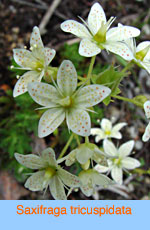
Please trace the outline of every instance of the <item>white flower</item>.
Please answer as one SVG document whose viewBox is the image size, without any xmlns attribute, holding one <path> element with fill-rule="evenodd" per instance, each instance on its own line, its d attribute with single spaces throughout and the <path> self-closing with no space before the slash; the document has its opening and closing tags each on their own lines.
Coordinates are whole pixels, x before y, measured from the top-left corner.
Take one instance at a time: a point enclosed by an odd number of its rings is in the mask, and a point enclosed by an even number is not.
<svg viewBox="0 0 150 230">
<path fill-rule="evenodd" d="M 104 187 L 106 187 L 110 185 L 114 184 L 114 182 L 106 176 L 99 173 L 94 169 L 87 169 L 89 170 L 84 170 L 80 172 L 79 176 L 81 183 L 81 187 L 80 187 L 82 192 L 87 196 L 89 197 L 90 196 L 94 193 L 95 187 L 97 185 Z"/>
<path fill-rule="evenodd" d="M 32 174 L 27 180 L 25 184 L 25 187 L 32 191 L 43 191 L 43 190 L 48 188 L 49 187 L 51 193 L 54 198 L 58 200 L 66 200 L 67 198 L 65 193 L 64 186 L 65 185 L 72 188 L 79 187 L 80 185 L 80 181 L 77 176 L 71 174 L 65 170 L 60 167 L 57 163 L 56 159 L 55 158 L 55 153 L 52 148 L 47 148 L 42 152 L 41 156 L 39 156 L 32 154 L 24 155 L 17 153 L 15 153 L 15 157 L 19 163 L 31 169 L 35 169 L 40 170 Z"/>
<path fill-rule="evenodd" d="M 143 136 L 142 139 L 144 142 L 148 141 L 150 137 L 150 121 L 146 128 Z M 146 101 L 144 104 L 145 116 L 146 114 L 147 119 L 150 119 L 150 101 Z"/>
<path fill-rule="evenodd" d="M 114 144 L 110 141 L 106 140 L 104 140 L 104 152 L 108 157 L 110 159 L 106 160 L 108 161 L 108 167 L 103 166 L 99 165 L 96 165 L 95 168 L 98 172 L 103 173 L 111 171 L 111 175 L 113 179 L 114 179 L 116 183 L 122 184 L 123 180 L 123 170 L 131 170 L 135 168 L 140 166 L 140 162 L 133 158 L 127 156 L 130 155 L 132 150 L 134 146 L 134 141 L 129 141 L 123 144 L 117 149 Z"/>
<path fill-rule="evenodd" d="M 100 140 L 108 138 L 113 138 L 120 139 L 122 138 L 122 134 L 119 132 L 121 128 L 122 128 L 126 125 L 128 124 L 124 122 L 123 123 L 119 123 L 114 126 L 112 126 L 112 122 L 109 120 L 105 118 L 103 120 L 102 118 L 101 124 L 100 122 L 101 128 L 91 128 L 91 135 L 96 135 L 95 142 L 99 142 Z"/>
<path fill-rule="evenodd" d="M 89 143 L 85 143 L 83 144 L 82 144 L 77 148 L 73 150 L 65 157 L 64 157 L 66 161 L 65 162 L 66 166 L 70 166 L 77 161 L 83 166 L 84 166 L 84 169 L 90 165 L 90 159 L 96 162 L 97 163 L 104 164 L 102 165 L 107 165 L 106 157 L 102 153 L 95 144 Z"/>
<path fill-rule="evenodd" d="M 31 35 L 30 42 L 30 48 L 31 52 L 25 49 L 15 49 L 13 50 L 14 54 L 14 59 L 16 63 L 20 66 L 20 69 L 25 70 L 29 70 L 24 74 L 23 74 L 17 82 L 14 89 L 13 94 L 14 98 L 15 97 L 24 93 L 27 91 L 27 86 L 29 82 L 40 82 L 48 66 L 54 57 L 56 53 L 54 49 L 46 48 L 44 48 L 43 44 L 38 27 L 34 27 Z"/>
<path fill-rule="evenodd" d="M 58 71 L 57 78 L 57 86 L 54 81 L 55 87 L 51 85 L 44 83 L 39 83 L 37 82 L 28 84 L 28 91 L 32 98 L 39 104 L 43 106 L 48 109 L 42 116 L 40 120 L 38 129 L 39 137 L 43 137 L 48 135 L 52 133 L 64 120 L 66 118 L 67 125 L 70 130 L 75 133 L 82 136 L 89 136 L 90 134 L 91 122 L 89 114 L 85 111 L 89 111 L 86 109 L 97 104 L 102 101 L 110 94 L 111 90 L 104 86 L 96 84 L 86 86 L 80 88 L 76 91 L 77 85 L 77 74 L 74 66 L 71 61 L 66 60 L 62 62 L 62 63 Z"/>
<path fill-rule="evenodd" d="M 128 57 L 127 59 L 123 52 L 117 53 L 123 58 L 128 61 L 132 61 L 140 67 L 145 69 L 149 74 L 150 72 L 150 41 L 146 41 L 139 43 L 136 47 L 136 44 L 135 39 L 131 38 L 125 41 L 125 42 L 127 46 L 128 50 Z"/>
<path fill-rule="evenodd" d="M 88 16 L 87 23 L 82 20 L 84 23 L 84 25 L 74 20 L 68 20 L 62 23 L 61 25 L 61 29 L 65 32 L 69 32 L 73 34 L 82 39 L 80 45 L 79 50 L 79 54 L 83 56 L 89 57 L 94 56 L 100 53 L 102 49 L 106 49 L 111 51 L 112 52 L 117 54 L 121 52 L 127 57 L 128 57 L 128 50 L 125 44 L 120 43 L 120 42 L 129 38 L 138 36 L 141 32 L 136 28 L 129 26 L 115 27 L 111 29 L 110 28 L 111 25 L 115 19 L 114 17 L 111 17 L 107 22 L 105 14 L 102 8 L 99 3 L 95 3 L 92 7 Z"/>
</svg>

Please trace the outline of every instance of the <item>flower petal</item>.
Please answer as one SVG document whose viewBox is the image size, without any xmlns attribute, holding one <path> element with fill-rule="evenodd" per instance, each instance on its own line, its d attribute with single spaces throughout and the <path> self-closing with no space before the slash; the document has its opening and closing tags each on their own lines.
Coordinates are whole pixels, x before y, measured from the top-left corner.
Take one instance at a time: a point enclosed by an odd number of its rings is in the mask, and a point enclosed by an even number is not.
<svg viewBox="0 0 150 230">
<path fill-rule="evenodd" d="M 36 25 L 33 29 L 32 34 L 31 32 L 30 43 L 31 48 L 32 47 L 36 46 L 38 48 L 43 48 L 44 46 L 43 45 L 43 41 L 42 43 L 40 32 L 38 27 Z"/>
<path fill-rule="evenodd" d="M 77 36 L 77 37 L 84 38 L 90 38 L 92 37 L 86 27 L 82 24 L 74 20 L 68 20 L 64 21 L 61 25 L 61 29 L 65 32 L 68 32 L 73 34 Z"/>
<path fill-rule="evenodd" d="M 104 137 L 107 135 L 105 135 L 103 130 L 99 128 L 91 128 L 91 135 L 96 135 L 95 140 L 96 144 L 97 143 L 101 140 L 106 138 Z"/>
<path fill-rule="evenodd" d="M 81 181 L 82 185 L 81 186 L 81 191 L 88 197 L 92 195 L 94 190 L 93 186 L 91 173 L 88 173 L 88 171 L 81 171 L 79 175 L 79 177 Z"/>
<path fill-rule="evenodd" d="M 88 24 L 90 29 L 94 36 L 97 33 L 101 26 L 102 21 L 103 21 L 105 25 L 106 21 L 106 17 L 103 9 L 99 3 L 95 3 L 91 8 L 90 12 L 88 16 Z"/>
<path fill-rule="evenodd" d="M 73 188 L 75 187 L 79 187 L 80 185 L 80 181 L 78 177 L 72 174 L 61 168 L 59 168 L 58 173 L 59 176 L 63 183 L 68 186 Z"/>
<path fill-rule="evenodd" d="M 45 106 L 50 108 L 51 107 L 56 107 L 56 100 L 59 100 L 60 98 L 58 93 L 56 89 L 56 88 L 49 84 L 45 83 L 33 82 L 35 83 L 32 83 L 28 84 L 28 91 L 30 95 L 36 103 L 41 104 L 39 105 Z"/>
<path fill-rule="evenodd" d="M 27 92 L 28 88 L 27 90 L 28 83 L 41 81 L 41 79 L 43 75 L 43 73 L 41 73 L 34 71 L 29 71 L 25 73 L 24 73 L 17 82 L 14 88 L 13 92 L 13 96 L 16 97 L 26 92 Z"/>
<path fill-rule="evenodd" d="M 129 157 L 127 157 L 123 159 L 122 162 L 122 168 L 123 166 L 126 170 L 127 169 L 131 170 L 140 166 L 141 165 L 139 161 L 136 159 Z"/>
<path fill-rule="evenodd" d="M 46 166 L 45 162 L 42 159 L 42 158 L 34 154 L 23 155 L 18 153 L 15 153 L 15 157 L 18 162 L 24 166 L 31 169 L 41 169 Z"/>
<path fill-rule="evenodd" d="M 48 148 L 43 151 L 42 152 L 41 156 L 43 160 L 47 163 L 49 163 L 47 164 L 53 166 L 57 167 L 57 162 L 55 157 L 55 153 L 53 149 L 52 148 Z"/>
<path fill-rule="evenodd" d="M 121 131 L 119 130 L 123 128 L 123 127 L 127 125 L 127 123 L 123 122 L 121 123 L 119 123 L 113 126 L 112 131 L 112 132 L 116 132 Z"/>
<path fill-rule="evenodd" d="M 59 178 L 58 176 L 54 176 L 51 180 L 49 187 L 50 187 L 50 191 L 52 195 L 54 198 L 54 199 L 59 200 L 67 200 L 67 199 L 64 188 L 63 184 Z"/>
<path fill-rule="evenodd" d="M 50 64 L 54 57 L 56 53 L 57 52 L 53 49 L 48 48 L 44 48 L 45 56 L 46 65 L 48 66 Z"/>
<path fill-rule="evenodd" d="M 91 181 L 90 180 L 87 184 L 83 184 L 81 187 L 81 189 L 82 193 L 86 195 L 88 197 L 89 197 L 94 193 L 94 189 Z"/>
<path fill-rule="evenodd" d="M 138 52 L 144 49 L 149 46 L 150 46 L 150 41 L 145 41 L 140 43 L 139 43 L 136 48 L 136 52 Z"/>
<path fill-rule="evenodd" d="M 36 60 L 32 53 L 29 51 L 25 49 L 13 49 L 13 56 L 16 63 L 20 66 L 24 68 L 29 70 L 33 68 L 35 66 Z"/>
<path fill-rule="evenodd" d="M 140 35 L 140 30 L 134 27 L 128 26 L 119 26 L 117 27 L 112 28 L 107 32 L 106 36 L 106 40 L 109 41 L 123 41 L 133 37 L 136 37 Z"/>
<path fill-rule="evenodd" d="M 123 183 L 122 178 L 123 180 L 123 174 L 122 169 L 117 167 L 113 167 L 111 171 L 111 175 L 112 177 L 116 183 L 121 184 Z"/>
<path fill-rule="evenodd" d="M 43 186 L 43 182 L 45 173 L 45 170 L 41 171 L 39 171 L 35 173 L 31 174 L 33 175 L 29 177 L 26 182 L 24 186 L 26 187 L 24 188 L 27 188 L 32 191 L 44 191 L 42 190 L 46 187 Z"/>
<path fill-rule="evenodd" d="M 133 149 L 135 142 L 132 140 L 127 142 L 123 144 L 122 144 L 118 150 L 119 156 L 123 157 L 123 158 L 129 155 L 130 155 L 130 154 Z"/>
<path fill-rule="evenodd" d="M 150 118 L 150 101 L 146 101 L 144 104 L 144 108 L 145 114 L 148 119 Z"/>
<path fill-rule="evenodd" d="M 93 184 L 103 186 L 103 187 L 107 187 L 109 185 L 113 184 L 113 181 L 111 179 L 104 175 L 99 173 L 95 170 L 93 170 L 92 174 Z"/>
<path fill-rule="evenodd" d="M 81 40 L 79 48 L 79 53 L 81 56 L 90 57 L 94 56 L 100 53 L 101 51 L 101 49 L 93 42 L 88 39 L 85 39 Z"/>
<path fill-rule="evenodd" d="M 89 136 L 90 134 L 91 122 L 89 114 L 85 111 L 80 109 L 75 109 L 71 111 L 67 114 L 67 124 L 69 129 L 73 132 L 81 136 Z"/>
<path fill-rule="evenodd" d="M 75 90 L 77 87 L 77 75 L 76 70 L 72 62 L 68 60 L 64 60 L 61 64 L 58 70 L 57 77 L 57 83 L 60 89 L 65 96 L 67 96 L 72 95 L 72 94 Z"/>
<path fill-rule="evenodd" d="M 148 124 L 142 137 L 142 139 L 145 143 L 146 142 L 149 140 L 150 136 L 150 121 L 149 124 Z"/>
<path fill-rule="evenodd" d="M 76 155 L 77 149 L 72 150 L 68 155 L 67 154 L 66 161 L 65 162 L 66 166 L 71 166 L 76 160 Z"/>
<path fill-rule="evenodd" d="M 84 145 L 81 145 L 78 149 L 76 154 L 76 158 L 77 160 L 80 164 L 84 164 L 92 157 L 93 153 L 93 151 L 89 148 Z"/>
<path fill-rule="evenodd" d="M 113 127 L 111 132 L 111 136 L 112 138 L 121 139 L 122 137 L 121 133 L 119 131 L 120 129 L 127 125 L 127 123 L 123 122 L 125 123 L 119 123 L 114 126 Z"/>
<path fill-rule="evenodd" d="M 94 85 L 89 85 L 84 87 L 79 90 L 77 96 L 76 94 L 76 98 L 75 103 L 81 108 L 85 108 L 93 106 L 101 102 L 102 101 L 110 94 L 111 90 L 107 87 L 103 86 L 104 85 L 92 84 Z"/>
<path fill-rule="evenodd" d="M 111 135 L 108 137 L 112 138 L 121 139 L 122 138 L 122 134 L 119 132 L 111 132 Z"/>
<path fill-rule="evenodd" d="M 108 167 L 98 164 L 93 168 L 98 172 L 101 173 L 105 173 L 110 169 Z"/>
<path fill-rule="evenodd" d="M 65 117 L 65 113 L 64 113 L 63 109 L 59 108 L 54 108 L 50 109 L 45 112 L 44 113 L 40 119 L 38 129 L 38 134 L 40 138 L 47 136 L 53 132 L 54 132 L 54 131 L 63 121 Z"/>
<path fill-rule="evenodd" d="M 121 42 L 106 42 L 108 43 L 104 44 L 105 49 L 120 56 L 124 59 L 128 61 L 130 61 L 134 59 L 134 56 L 131 50 L 130 49 L 125 43 Z"/>
<path fill-rule="evenodd" d="M 141 60 L 140 65 L 140 66 L 144 66 L 143 67 L 150 75 L 150 63 L 147 62 L 150 60 L 146 61 L 148 60 L 142 62 Z M 145 59 L 144 58 L 144 60 L 145 60 Z"/>
<path fill-rule="evenodd" d="M 117 156 L 118 155 L 118 151 L 115 146 L 110 140 L 109 142 L 106 138 L 106 141 L 105 139 L 103 143 L 104 151 L 108 156 L 113 157 Z"/>
<path fill-rule="evenodd" d="M 105 118 L 104 117 L 101 121 L 101 126 L 104 132 L 105 131 L 111 131 L 112 127 L 112 125 L 111 121 Z"/>
</svg>

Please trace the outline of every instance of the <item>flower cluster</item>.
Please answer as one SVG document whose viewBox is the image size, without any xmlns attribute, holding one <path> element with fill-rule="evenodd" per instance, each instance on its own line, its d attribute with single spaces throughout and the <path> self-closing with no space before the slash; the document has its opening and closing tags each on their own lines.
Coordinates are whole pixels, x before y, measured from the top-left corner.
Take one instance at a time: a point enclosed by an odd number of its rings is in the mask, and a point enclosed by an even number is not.
<svg viewBox="0 0 150 230">
<path fill-rule="evenodd" d="M 111 140 L 112 138 L 121 139 L 122 135 L 119 131 L 128 124 L 123 122 L 113 125 L 110 120 L 103 118 L 100 123 L 101 128 L 91 128 L 91 120 L 89 112 L 94 112 L 94 106 L 107 99 L 118 94 L 119 84 L 122 78 L 117 78 L 117 84 L 115 76 L 110 82 L 99 84 L 92 79 L 93 57 L 100 53 L 103 49 L 119 55 L 127 61 L 134 63 L 145 69 L 150 73 L 150 41 L 140 43 L 136 48 L 135 39 L 140 33 L 139 29 L 129 26 L 118 24 L 117 27 L 110 28 L 116 17 L 112 17 L 107 21 L 103 10 L 99 3 L 95 3 L 92 7 L 88 16 L 87 22 L 82 19 L 83 24 L 72 20 L 67 20 L 60 25 L 63 31 L 71 33 L 80 38 L 79 54 L 86 57 L 92 57 L 88 73 L 87 78 L 79 77 L 73 63 L 69 60 L 64 60 L 61 64 L 59 68 L 49 66 L 56 53 L 54 49 L 44 47 L 38 27 L 34 27 L 30 40 L 30 50 L 25 49 L 14 49 L 14 61 L 19 65 L 18 69 L 26 71 L 19 79 L 16 84 L 13 93 L 14 98 L 28 91 L 29 94 L 36 103 L 42 106 L 40 109 L 45 109 L 38 124 L 38 135 L 41 139 L 51 134 L 64 122 L 71 134 L 69 139 L 56 161 L 55 153 L 52 148 L 47 148 L 39 155 L 32 154 L 26 155 L 15 153 L 16 160 L 21 164 L 36 171 L 26 180 L 25 187 L 32 191 L 41 191 L 49 189 L 54 199 L 68 199 L 65 190 L 68 190 L 68 196 L 74 188 L 80 189 L 86 196 L 90 196 L 94 193 L 96 186 L 101 186 L 105 187 L 110 186 L 116 183 L 123 184 L 123 171 L 132 170 L 140 166 L 140 162 L 136 159 L 129 157 L 134 147 L 134 141 L 129 141 L 121 145 L 118 149 Z M 76 176 L 68 171 L 67 167 L 76 164 L 79 170 Z M 147 118 L 150 119 L 150 101 L 145 101 L 144 108 Z M 149 140 L 150 136 L 150 123 L 149 123 L 143 136 L 143 141 Z M 89 141 L 89 135 L 95 136 L 95 142 L 103 141 L 103 145 L 99 146 Z M 76 140 L 78 146 L 74 149 L 70 148 L 70 153 L 66 154 L 72 140 Z M 57 77 L 53 78 L 53 68 L 57 71 Z M 85 137 L 83 144 L 78 136 Z M 113 181 L 107 176 L 110 171 Z M 132 99 L 128 99 L 129 102 L 138 103 Z M 65 170 L 61 164 L 63 161 L 65 164 Z M 113 88 L 109 86 L 114 82 Z"/>
</svg>

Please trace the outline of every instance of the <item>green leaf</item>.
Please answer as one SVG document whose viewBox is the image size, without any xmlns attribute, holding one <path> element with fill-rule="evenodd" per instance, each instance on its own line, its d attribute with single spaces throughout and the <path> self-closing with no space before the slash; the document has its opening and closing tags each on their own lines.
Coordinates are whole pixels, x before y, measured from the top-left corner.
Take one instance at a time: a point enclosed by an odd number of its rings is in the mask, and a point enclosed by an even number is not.
<svg viewBox="0 0 150 230">
<path fill-rule="evenodd" d="M 109 68 L 108 68 L 104 71 L 97 75 L 93 75 L 92 79 L 93 83 L 104 85 L 108 87 L 112 90 L 111 94 L 106 98 L 103 101 L 105 105 L 107 105 L 109 104 L 111 100 L 111 96 L 114 95 L 116 95 L 120 93 L 120 89 L 118 87 L 122 78 L 126 76 L 126 73 L 118 72 L 114 66 L 109 66 Z"/>
</svg>

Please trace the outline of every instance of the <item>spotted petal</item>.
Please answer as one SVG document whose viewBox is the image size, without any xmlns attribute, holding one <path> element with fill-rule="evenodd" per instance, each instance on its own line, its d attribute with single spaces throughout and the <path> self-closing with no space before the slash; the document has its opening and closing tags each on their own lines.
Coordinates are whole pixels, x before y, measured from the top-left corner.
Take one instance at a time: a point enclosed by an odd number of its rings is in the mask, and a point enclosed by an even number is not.
<svg viewBox="0 0 150 230">
<path fill-rule="evenodd" d="M 43 151 L 42 152 L 42 156 L 43 162 L 44 160 L 47 164 L 48 162 L 48 166 L 49 165 L 57 167 L 57 162 L 55 157 L 55 153 L 53 149 L 52 148 L 48 148 Z"/>
<path fill-rule="evenodd" d="M 94 35 L 96 34 L 101 26 L 101 24 L 103 21 L 105 25 L 106 21 L 106 17 L 104 12 L 103 9 L 99 3 L 95 3 L 91 8 L 90 12 L 88 16 L 88 22 L 89 28 L 93 34 Z"/>
<path fill-rule="evenodd" d="M 112 41 L 114 42 L 110 41 L 112 42 L 106 42 L 108 43 L 104 44 L 105 49 L 120 56 L 124 59 L 128 61 L 129 61 L 135 58 L 134 57 L 132 50 L 131 52 L 131 50 L 125 43 L 121 42 L 116 42 Z"/>
<path fill-rule="evenodd" d="M 145 114 L 148 119 L 150 118 L 150 101 L 146 101 L 144 104 L 144 108 Z"/>
<path fill-rule="evenodd" d="M 75 103 L 78 104 L 78 107 L 83 108 L 85 108 L 93 106 L 101 102 L 102 101 L 110 94 L 111 90 L 107 87 L 101 85 L 95 84 L 93 85 L 86 86 L 79 90 L 78 94 L 77 94 Z"/>
<path fill-rule="evenodd" d="M 67 124 L 69 129 L 73 132 L 81 136 L 89 136 L 90 134 L 91 122 L 89 114 L 87 112 L 80 109 L 73 109 L 75 110 L 71 110 L 67 115 Z"/>
<path fill-rule="evenodd" d="M 54 198 L 54 199 L 59 200 L 67 200 L 67 199 L 64 188 L 63 184 L 59 178 L 58 176 L 54 176 L 51 180 L 50 184 L 49 188 L 50 186 L 50 191 L 52 195 Z"/>
<path fill-rule="evenodd" d="M 61 168 L 58 170 L 58 174 L 63 183 L 68 186 L 73 188 L 75 187 L 79 187 L 80 185 L 80 181 L 78 177 L 72 174 Z"/>
<path fill-rule="evenodd" d="M 131 154 L 131 152 L 133 149 L 134 145 L 134 141 L 130 140 L 132 141 L 125 142 L 127 143 L 122 144 L 118 150 L 119 156 L 124 157 L 125 157 Z"/>
<path fill-rule="evenodd" d="M 143 136 L 142 135 L 142 139 L 145 143 L 146 142 L 149 140 L 150 136 L 150 121 L 146 128 Z"/>
<path fill-rule="evenodd" d="M 123 180 L 122 182 L 123 174 L 122 169 L 117 167 L 113 167 L 111 171 L 111 175 L 115 182 L 119 184 L 122 184 Z"/>
<path fill-rule="evenodd" d="M 126 40 L 130 38 L 139 36 L 140 32 L 140 30 L 134 27 L 128 26 L 117 26 L 119 27 L 115 27 L 109 30 L 106 35 L 106 40 L 109 41 L 122 41 Z"/>
<path fill-rule="evenodd" d="M 54 132 L 57 127 L 62 123 L 65 117 L 65 113 L 64 113 L 63 109 L 59 108 L 54 108 L 50 109 L 45 112 L 44 113 L 40 119 L 38 129 L 38 134 L 40 138 L 47 136 L 53 132 Z"/>
<path fill-rule="evenodd" d="M 35 82 L 33 83 L 28 84 L 28 91 L 30 95 L 36 103 L 41 104 L 39 105 L 45 106 L 50 108 L 51 107 L 56 107 L 56 101 L 60 99 L 59 95 L 56 89 L 56 88 L 51 85 L 46 83 L 42 83 Z"/>
<path fill-rule="evenodd" d="M 33 47 L 35 46 L 39 48 L 43 48 L 44 46 L 43 45 L 43 41 L 42 43 L 40 32 L 38 27 L 36 25 L 33 29 L 33 31 L 31 35 L 30 42 L 30 46 Z"/>
<path fill-rule="evenodd" d="M 54 57 L 56 53 L 57 52 L 53 49 L 48 48 L 44 48 L 45 56 L 46 65 L 48 66 L 50 64 Z"/>
<path fill-rule="evenodd" d="M 41 157 L 38 156 L 34 154 L 23 155 L 18 153 L 15 153 L 15 157 L 18 162 L 23 165 L 27 167 L 27 168 L 34 169 L 40 169 L 44 168 L 46 164 L 45 163 L 41 158 Z"/>
<path fill-rule="evenodd" d="M 74 66 L 72 62 L 68 60 L 64 60 L 59 68 L 57 76 L 57 82 L 59 87 L 63 94 L 67 96 L 72 95 L 72 94 L 75 90 L 77 86 L 77 74 Z"/>
<path fill-rule="evenodd" d="M 94 56 L 100 53 L 101 51 L 101 49 L 93 42 L 88 39 L 83 39 L 80 43 L 79 49 L 79 53 L 81 56 L 90 57 Z"/>
<path fill-rule="evenodd" d="M 32 174 L 32 176 L 30 176 L 27 180 L 25 184 L 25 187 L 32 191 L 43 191 L 43 190 L 45 187 L 43 185 L 44 176 L 45 172 L 43 169 L 42 171 L 38 171 L 38 172 Z"/>
<path fill-rule="evenodd" d="M 66 166 L 71 166 L 76 160 L 76 154 L 78 150 L 79 149 L 75 149 L 73 150 L 67 155 L 66 160 L 65 162 Z"/>
<path fill-rule="evenodd" d="M 28 83 L 32 82 L 36 82 L 34 81 L 38 82 L 38 81 L 40 82 L 43 75 L 43 72 L 40 73 L 35 71 L 29 71 L 27 72 L 21 76 L 19 80 L 17 82 L 14 88 L 13 92 L 13 96 L 15 97 L 20 95 L 26 92 L 27 92 L 28 88 L 27 90 Z"/>
<path fill-rule="evenodd" d="M 68 32 L 73 34 L 78 37 L 83 38 L 90 38 L 92 37 L 86 27 L 80 23 L 74 20 L 67 20 L 61 24 L 61 28 L 64 32 Z"/>
<path fill-rule="evenodd" d="M 95 170 L 93 170 L 92 175 L 93 182 L 95 185 L 99 185 L 104 187 L 108 187 L 106 186 L 113 184 L 112 180 L 110 179 L 106 176 L 99 173 Z"/>
<path fill-rule="evenodd" d="M 34 65 L 35 67 L 36 60 L 32 53 L 29 51 L 25 49 L 13 49 L 13 52 L 14 56 L 13 54 L 14 59 L 17 64 L 25 69 L 29 70 L 33 69 Z"/>
</svg>

